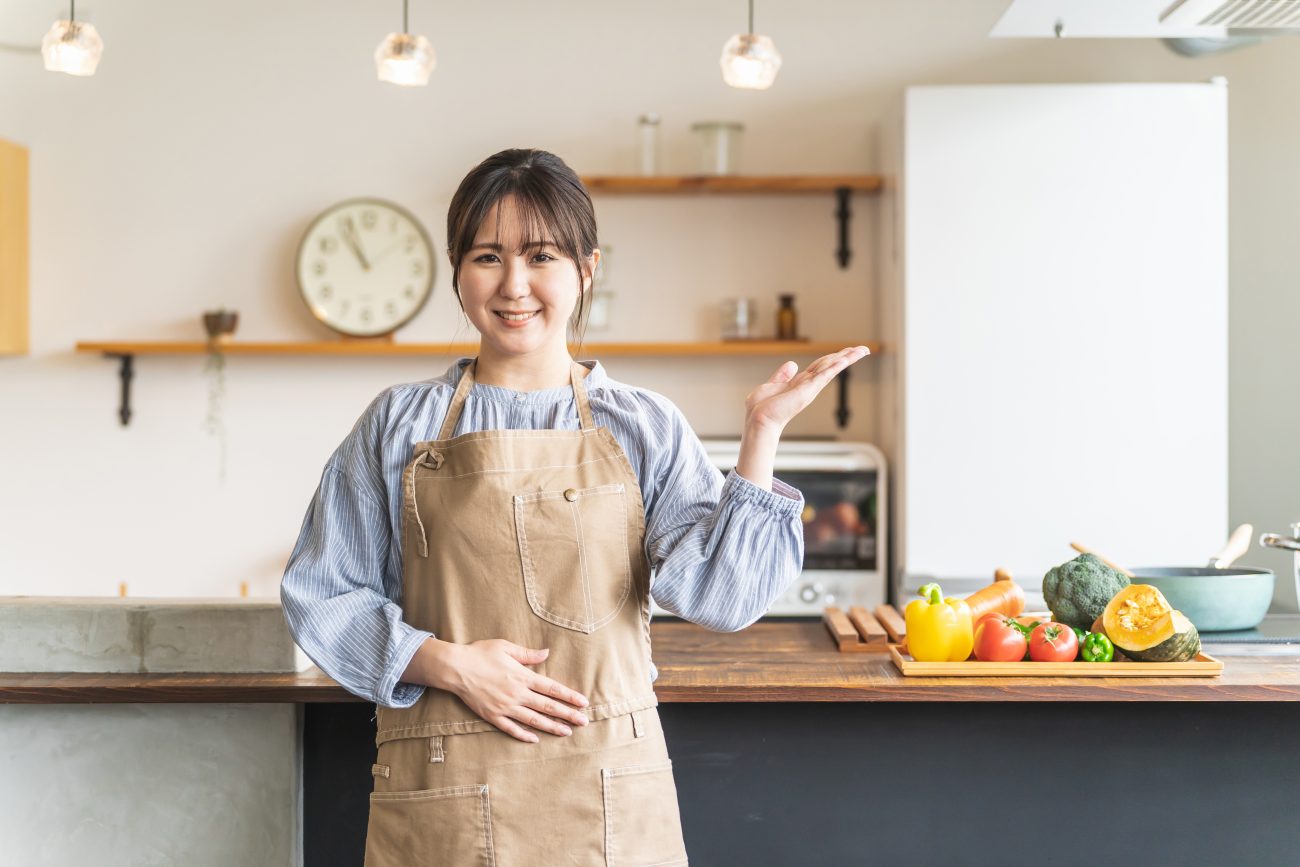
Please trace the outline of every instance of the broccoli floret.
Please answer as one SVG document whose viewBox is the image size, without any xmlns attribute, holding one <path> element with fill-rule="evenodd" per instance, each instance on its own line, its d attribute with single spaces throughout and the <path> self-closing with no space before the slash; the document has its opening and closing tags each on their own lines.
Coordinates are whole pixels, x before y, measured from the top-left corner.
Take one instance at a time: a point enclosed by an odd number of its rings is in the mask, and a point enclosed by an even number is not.
<svg viewBox="0 0 1300 867">
<path fill-rule="evenodd" d="M 1096 619 L 1101 616 L 1110 600 L 1121 590 L 1131 583 L 1128 577 L 1107 565 L 1093 554 L 1082 554 L 1072 560 L 1050 569 L 1043 578 L 1042 586 L 1043 596 L 1056 621 L 1085 630 L 1090 630 Z"/>
</svg>

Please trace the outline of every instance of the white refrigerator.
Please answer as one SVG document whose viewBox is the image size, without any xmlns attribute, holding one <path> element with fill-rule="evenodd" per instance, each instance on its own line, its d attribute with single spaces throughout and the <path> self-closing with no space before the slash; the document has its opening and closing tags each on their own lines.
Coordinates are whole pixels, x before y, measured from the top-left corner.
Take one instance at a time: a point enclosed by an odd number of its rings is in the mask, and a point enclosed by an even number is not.
<svg viewBox="0 0 1300 867">
<path fill-rule="evenodd" d="M 885 449 L 894 464 L 894 533 L 891 594 L 904 604 L 924 581 L 938 580 L 949 595 L 963 594 L 991 581 L 995 567 L 1008 568 L 1040 607 L 1040 578 L 1049 567 L 1075 556 L 1068 543 L 1079 540 L 1125 566 L 1201 564 L 1227 536 L 1227 84 L 1218 80 L 1206 83 L 925 86 L 906 90 L 883 149 L 887 175 L 882 311 L 886 345 Z"/>
</svg>

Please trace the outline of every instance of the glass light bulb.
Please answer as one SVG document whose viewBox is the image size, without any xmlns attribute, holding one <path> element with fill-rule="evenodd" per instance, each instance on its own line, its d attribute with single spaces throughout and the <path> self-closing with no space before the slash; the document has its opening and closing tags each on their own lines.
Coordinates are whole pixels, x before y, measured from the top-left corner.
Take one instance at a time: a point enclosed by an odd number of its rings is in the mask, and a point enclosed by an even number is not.
<svg viewBox="0 0 1300 867">
<path fill-rule="evenodd" d="M 379 80 L 406 86 L 426 86 L 436 63 L 435 51 L 426 37 L 404 33 L 390 33 L 379 45 L 374 55 Z"/>
<path fill-rule="evenodd" d="M 770 88 L 783 61 L 770 37 L 756 34 L 737 34 L 732 36 L 724 46 L 720 61 L 724 81 L 732 87 L 758 90 Z"/>
<path fill-rule="evenodd" d="M 95 27 L 88 23 L 66 20 L 57 20 L 45 35 L 42 42 L 42 53 L 46 70 L 81 76 L 93 75 L 103 53 L 103 42 Z"/>
</svg>

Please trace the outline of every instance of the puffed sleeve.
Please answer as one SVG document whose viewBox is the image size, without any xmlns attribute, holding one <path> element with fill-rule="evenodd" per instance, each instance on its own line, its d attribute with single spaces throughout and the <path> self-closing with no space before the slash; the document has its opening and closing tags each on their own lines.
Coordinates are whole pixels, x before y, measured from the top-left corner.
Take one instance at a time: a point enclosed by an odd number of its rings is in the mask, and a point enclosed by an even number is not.
<svg viewBox="0 0 1300 867">
<path fill-rule="evenodd" d="M 431 635 L 402 621 L 400 569 L 389 569 L 391 528 L 388 512 L 375 491 L 382 491 L 382 481 L 370 476 L 378 473 L 379 462 L 367 453 L 371 419 L 364 417 L 324 469 L 284 573 L 280 593 L 284 614 L 295 641 L 317 666 L 351 692 L 387 707 L 409 707 L 422 695 L 425 686 L 398 680 L 419 647 Z"/>
<path fill-rule="evenodd" d="M 650 490 L 647 496 L 647 551 L 656 573 L 651 590 L 653 600 L 665 610 L 716 631 L 738 631 L 761 617 L 799 576 L 803 562 L 802 493 L 775 478 L 770 492 L 732 471 L 724 478 L 709 460 L 703 445 L 675 406 L 665 420 L 666 435 L 648 455 Z"/>
</svg>

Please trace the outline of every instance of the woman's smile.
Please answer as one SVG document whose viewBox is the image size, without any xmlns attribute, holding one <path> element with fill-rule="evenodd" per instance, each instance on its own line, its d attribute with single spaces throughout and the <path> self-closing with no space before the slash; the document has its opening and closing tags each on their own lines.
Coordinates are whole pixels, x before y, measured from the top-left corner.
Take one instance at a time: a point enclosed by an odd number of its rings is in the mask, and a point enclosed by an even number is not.
<svg viewBox="0 0 1300 867">
<path fill-rule="evenodd" d="M 522 327 L 534 319 L 539 311 L 535 310 L 516 312 L 497 310 L 495 312 L 498 317 L 506 321 L 509 327 Z"/>
</svg>

